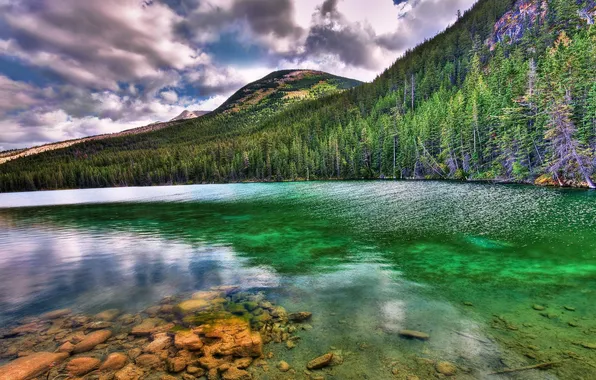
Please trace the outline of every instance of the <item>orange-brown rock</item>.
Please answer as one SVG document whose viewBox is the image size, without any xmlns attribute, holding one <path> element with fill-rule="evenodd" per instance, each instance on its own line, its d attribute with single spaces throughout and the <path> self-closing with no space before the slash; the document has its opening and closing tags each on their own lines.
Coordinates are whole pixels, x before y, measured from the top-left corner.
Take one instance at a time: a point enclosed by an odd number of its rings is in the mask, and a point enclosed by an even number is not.
<svg viewBox="0 0 596 380">
<path fill-rule="evenodd" d="M 74 344 L 76 344 L 84 340 L 86 336 L 83 332 L 78 331 L 67 335 L 61 340 L 60 341 L 64 343 L 65 342 L 70 342 Z"/>
<path fill-rule="evenodd" d="M 158 318 L 148 318 L 144 320 L 138 325 L 133 327 L 131 331 L 131 335 L 144 336 L 148 336 L 157 331 L 158 330 L 158 326 L 163 325 L 164 321 Z"/>
<path fill-rule="evenodd" d="M 170 375 L 163 375 L 158 379 L 161 380 L 179 380 L 175 377 Z"/>
<path fill-rule="evenodd" d="M 212 356 L 204 356 L 198 359 L 199 363 L 202 367 L 207 369 L 209 370 L 220 367 L 222 365 L 228 362 L 229 361 L 224 358 L 219 358 L 219 359 Z"/>
<path fill-rule="evenodd" d="M 333 353 L 328 353 L 324 355 L 323 355 L 312 360 L 307 364 L 307 368 L 310 370 L 323 368 L 331 364 L 331 363 L 333 359 Z"/>
<path fill-rule="evenodd" d="M 86 352 L 92 350 L 96 346 L 106 341 L 110 338 L 112 334 L 110 330 L 100 330 L 91 333 L 85 336 L 85 337 L 82 341 L 75 345 L 74 350 L 73 348 L 73 353 L 79 353 Z"/>
<path fill-rule="evenodd" d="M 44 373 L 54 366 L 58 364 L 68 357 L 68 353 L 37 352 L 10 362 L 0 367 L 0 379 L 5 380 L 29 380 Z"/>
<path fill-rule="evenodd" d="M 251 364 L 253 360 L 251 357 L 247 357 L 245 358 L 241 358 L 234 361 L 233 366 L 240 369 L 244 369 L 248 368 Z"/>
<path fill-rule="evenodd" d="M 226 319 L 218 320 L 211 324 L 204 327 L 203 332 L 207 338 L 216 339 L 218 341 L 203 348 L 206 356 L 216 355 L 225 356 L 229 355 L 239 357 L 257 357 L 262 355 L 263 342 L 259 333 L 251 331 L 248 322 L 239 318 Z"/>
<path fill-rule="evenodd" d="M 57 352 L 69 353 L 69 354 L 74 350 L 75 346 L 75 345 L 70 342 L 67 341 L 59 347 L 56 351 Z"/>
<path fill-rule="evenodd" d="M 32 322 L 14 328 L 10 331 L 10 335 L 18 335 L 36 333 L 40 332 L 47 328 L 47 324 L 39 322 Z"/>
<path fill-rule="evenodd" d="M 437 372 L 438 372 L 446 376 L 454 376 L 457 372 L 457 367 L 451 363 L 446 361 L 442 361 L 437 363 L 435 367 Z"/>
<path fill-rule="evenodd" d="M 145 372 L 133 364 L 129 364 L 123 368 L 117 372 L 116 372 L 114 376 L 114 380 L 139 380 L 143 375 L 144 373 Z"/>
<path fill-rule="evenodd" d="M 180 349 L 185 349 L 191 351 L 196 351 L 200 350 L 203 346 L 202 342 L 198 335 L 191 331 L 181 331 L 176 334 L 174 340 L 176 347 Z"/>
<path fill-rule="evenodd" d="M 153 341 L 143 348 L 143 351 L 149 353 L 158 353 L 168 348 L 171 344 L 171 337 L 166 333 L 159 333 L 155 335 Z"/>
<path fill-rule="evenodd" d="M 139 348 L 132 348 L 134 349 L 130 349 L 127 353 L 130 358 L 134 360 L 135 359 L 142 354 L 142 350 Z"/>
<path fill-rule="evenodd" d="M 182 356 L 177 356 L 172 358 L 168 358 L 167 361 L 167 367 L 168 371 L 175 373 L 181 372 L 186 369 L 188 365 L 190 360 L 190 356 L 184 355 Z"/>
<path fill-rule="evenodd" d="M 81 376 L 86 374 L 99 367 L 101 361 L 98 359 L 90 357 L 78 357 L 69 361 L 66 366 L 66 369 L 71 376 Z"/>
<path fill-rule="evenodd" d="M 111 353 L 101 365 L 99 370 L 106 371 L 115 371 L 120 369 L 124 367 L 127 363 L 128 359 L 126 355 L 122 353 Z"/>
<path fill-rule="evenodd" d="M 205 375 L 206 371 L 202 368 L 193 365 L 189 365 L 186 369 L 189 374 L 194 375 L 194 376 L 199 378 L 204 375 Z"/>
<path fill-rule="evenodd" d="M 251 374 L 244 370 L 233 367 L 232 367 L 223 373 L 222 378 L 224 380 L 248 380 L 252 379 L 252 378 Z"/>
<path fill-rule="evenodd" d="M 156 355 L 152 354 L 144 354 L 139 356 L 138 356 L 135 361 L 136 364 L 140 367 L 150 369 L 156 369 L 161 367 L 162 366 L 162 362 L 160 358 Z"/>
</svg>

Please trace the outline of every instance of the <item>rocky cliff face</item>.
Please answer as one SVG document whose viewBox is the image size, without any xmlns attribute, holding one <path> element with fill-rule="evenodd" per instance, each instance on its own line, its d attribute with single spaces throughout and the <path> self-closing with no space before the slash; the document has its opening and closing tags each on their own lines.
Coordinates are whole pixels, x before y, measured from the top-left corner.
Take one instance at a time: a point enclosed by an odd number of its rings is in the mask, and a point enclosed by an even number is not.
<svg viewBox="0 0 596 380">
<path fill-rule="evenodd" d="M 544 20 L 548 11 L 548 6 L 546 1 L 536 0 L 519 0 L 509 12 L 505 13 L 501 19 L 495 24 L 492 38 L 488 41 L 491 51 L 497 43 L 507 41 L 511 43 L 519 41 L 523 36 L 526 30 L 534 25 L 541 20 Z"/>
<path fill-rule="evenodd" d="M 502 18 L 495 24 L 492 36 L 489 40 L 488 44 L 492 50 L 497 43 L 504 42 L 514 43 L 520 40 L 528 29 L 534 26 L 538 22 L 543 22 L 547 17 L 549 10 L 548 1 L 544 0 L 518 0 L 510 11 L 504 14 Z M 589 25 L 594 24 L 596 17 L 596 0 L 589 0 L 579 9 L 579 16 Z"/>
</svg>

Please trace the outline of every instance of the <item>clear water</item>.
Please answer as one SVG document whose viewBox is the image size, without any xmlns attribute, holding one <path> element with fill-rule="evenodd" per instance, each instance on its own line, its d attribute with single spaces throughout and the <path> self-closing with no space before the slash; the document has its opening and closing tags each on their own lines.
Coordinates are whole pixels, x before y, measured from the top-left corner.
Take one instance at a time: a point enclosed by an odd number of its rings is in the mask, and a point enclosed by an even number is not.
<svg viewBox="0 0 596 380">
<path fill-rule="evenodd" d="M 301 332 L 302 339 L 294 350 L 274 345 L 275 360 L 284 359 L 298 369 L 314 357 L 333 349 L 342 354 L 345 363 L 326 371 L 336 378 L 389 379 L 416 373 L 421 379 L 436 376 L 433 367 L 420 358 L 450 361 L 460 367 L 458 378 L 596 379 L 596 350 L 585 348 L 580 343 L 596 343 L 596 192 L 441 182 L 320 182 L 312 183 L 250 184 L 110 189 L 0 194 L 0 324 L 7 325 L 25 316 L 65 307 L 91 313 L 113 307 L 136 311 L 156 303 L 162 296 L 234 283 L 248 289 L 261 290 L 291 311 L 307 310 L 314 313 L 311 330 Z M 488 374 L 504 368 L 521 367 L 551 361 L 562 362 L 547 371 L 529 370 L 501 376 Z M 425 342 L 403 339 L 396 333 L 403 328 L 428 332 L 432 338 Z M 531 308 L 535 304 L 544 305 L 550 318 Z M 262 378 L 276 378 L 265 372 Z"/>
</svg>

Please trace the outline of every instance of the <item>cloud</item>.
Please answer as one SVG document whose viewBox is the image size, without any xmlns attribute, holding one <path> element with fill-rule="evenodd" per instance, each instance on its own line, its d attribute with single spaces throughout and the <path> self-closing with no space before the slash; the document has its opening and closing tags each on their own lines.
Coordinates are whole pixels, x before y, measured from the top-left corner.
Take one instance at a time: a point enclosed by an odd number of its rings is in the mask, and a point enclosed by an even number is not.
<svg viewBox="0 0 596 380">
<path fill-rule="evenodd" d="M 386 49 L 396 51 L 403 51 L 414 46 L 424 40 L 431 37 L 455 21 L 457 17 L 457 10 L 465 10 L 472 6 L 476 0 L 412 0 L 407 2 L 401 2 L 404 6 L 398 23 L 396 28 L 393 32 L 380 35 L 377 39 L 377 43 Z"/>
<path fill-rule="evenodd" d="M 14 81 L 0 74 L 0 116 L 8 112 L 22 109 L 26 109 L 38 103 L 40 99 L 36 99 L 38 91 L 35 87 L 23 82 Z"/>
<path fill-rule="evenodd" d="M 337 9 L 339 0 L 325 0 L 313 16 L 313 20 L 305 46 L 304 56 L 336 55 L 343 62 L 348 65 L 373 69 L 379 68 L 378 52 L 375 43 L 375 32 L 367 22 L 351 22 Z"/>
<path fill-rule="evenodd" d="M 160 93 L 160 95 L 166 102 L 171 103 L 176 103 L 178 100 L 178 96 L 176 92 L 171 90 L 167 91 L 164 91 Z"/>
<path fill-rule="evenodd" d="M 295 22 L 295 9 L 297 5 L 294 0 L 206 0 L 197 3 L 195 8 L 188 12 L 187 16 L 178 26 L 178 30 L 185 35 L 191 35 L 196 42 L 203 43 L 216 41 L 225 32 L 235 32 L 239 39 L 247 44 L 258 43 L 264 45 L 273 52 L 286 52 L 292 49 L 293 45 L 304 36 L 305 30 Z"/>
<path fill-rule="evenodd" d="M 1 8 L 2 18 L 11 31 L 11 37 L 0 42 L 0 53 L 18 58 L 32 65 L 49 68 L 69 82 L 97 89 L 118 90 L 118 82 L 153 78 L 162 76 L 167 69 L 182 70 L 204 63 L 206 56 L 194 47 L 176 38 L 174 27 L 181 19 L 170 8 L 159 3 L 137 0 L 120 1 L 116 0 L 88 1 L 68 0 L 44 0 L 38 1 L 11 2 Z"/>
</svg>

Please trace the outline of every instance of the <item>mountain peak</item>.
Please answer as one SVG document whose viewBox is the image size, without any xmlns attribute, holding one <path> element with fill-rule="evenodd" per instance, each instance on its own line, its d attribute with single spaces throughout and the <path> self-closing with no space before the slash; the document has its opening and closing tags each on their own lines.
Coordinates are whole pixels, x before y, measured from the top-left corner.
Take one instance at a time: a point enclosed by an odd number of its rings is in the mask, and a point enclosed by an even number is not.
<svg viewBox="0 0 596 380">
<path fill-rule="evenodd" d="M 352 79 L 337 76 L 320 71 L 305 69 L 288 69 L 275 71 L 260 79 L 244 86 L 213 112 L 232 113 L 263 108 L 280 109 L 291 103 L 306 99 L 315 99 L 325 95 L 351 88 L 361 84 L 362 82 Z"/>
<path fill-rule="evenodd" d="M 173 118 L 169 121 L 174 121 L 191 119 L 199 117 L 207 114 L 211 112 L 212 111 L 199 111 L 201 110 L 194 111 L 184 110 L 184 111 L 174 118 Z"/>
</svg>

